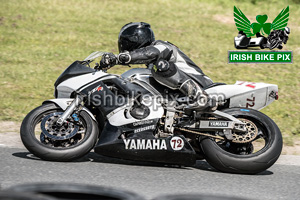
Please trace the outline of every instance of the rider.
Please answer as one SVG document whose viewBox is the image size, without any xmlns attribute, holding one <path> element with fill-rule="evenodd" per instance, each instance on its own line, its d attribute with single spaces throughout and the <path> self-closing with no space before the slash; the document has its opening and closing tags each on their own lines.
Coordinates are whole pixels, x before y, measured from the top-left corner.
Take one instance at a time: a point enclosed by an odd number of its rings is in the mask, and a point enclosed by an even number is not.
<svg viewBox="0 0 300 200">
<path fill-rule="evenodd" d="M 188 110 L 207 111 L 216 109 L 215 103 L 209 98 L 207 94 L 202 88 L 207 86 L 213 83 L 211 79 L 205 75 L 199 67 L 178 48 L 178 47 L 167 41 L 155 40 L 154 34 L 149 24 L 144 22 L 132 22 L 123 26 L 120 31 L 118 39 L 119 54 L 116 56 L 111 53 L 104 54 L 100 62 L 100 69 L 107 69 L 117 64 L 127 65 L 130 64 L 144 64 L 148 65 L 152 63 L 156 63 L 152 69 L 152 74 L 156 81 L 163 85 L 164 85 L 171 89 L 178 89 L 192 101 L 190 105 L 184 108 Z"/>
<path fill-rule="evenodd" d="M 290 28 L 289 27 L 285 27 L 284 30 L 274 30 L 269 34 L 268 39 L 269 43 L 273 43 L 271 42 L 274 41 L 276 42 L 278 40 L 283 42 L 281 43 L 277 43 L 279 44 L 274 48 L 278 47 L 277 48 L 281 49 L 283 48 L 282 43 L 283 43 L 286 44 L 288 40 L 290 32 Z"/>
</svg>

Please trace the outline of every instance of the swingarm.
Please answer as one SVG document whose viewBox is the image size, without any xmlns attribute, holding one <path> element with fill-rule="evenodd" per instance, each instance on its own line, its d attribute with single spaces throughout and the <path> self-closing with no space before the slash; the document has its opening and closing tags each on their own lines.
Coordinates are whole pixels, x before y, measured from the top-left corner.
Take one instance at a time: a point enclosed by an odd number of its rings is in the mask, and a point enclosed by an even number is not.
<svg viewBox="0 0 300 200">
<path fill-rule="evenodd" d="M 186 131 L 188 132 L 195 133 L 195 129 L 197 133 L 197 134 L 201 135 L 212 136 L 213 135 L 201 133 L 202 132 L 218 132 L 220 136 L 224 136 L 225 136 L 227 140 L 231 140 L 230 141 L 234 139 L 232 132 L 239 132 L 243 133 L 247 132 L 246 124 L 233 116 L 222 112 L 220 111 L 215 111 L 210 113 L 208 113 L 215 116 L 219 118 L 222 116 L 223 120 L 213 119 L 202 120 L 198 120 L 194 123 L 190 124 L 185 124 L 182 126 L 180 126 L 180 130 Z M 217 138 L 221 139 L 221 137 Z"/>
</svg>

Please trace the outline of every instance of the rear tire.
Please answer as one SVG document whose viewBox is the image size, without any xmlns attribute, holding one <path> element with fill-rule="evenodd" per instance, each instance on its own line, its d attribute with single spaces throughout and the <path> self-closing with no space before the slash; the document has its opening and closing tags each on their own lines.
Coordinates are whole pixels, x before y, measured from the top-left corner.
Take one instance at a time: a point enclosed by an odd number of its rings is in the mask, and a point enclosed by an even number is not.
<svg viewBox="0 0 300 200">
<path fill-rule="evenodd" d="M 47 145 L 38 140 L 35 134 L 35 128 L 40 121 L 48 114 L 62 111 L 57 105 L 53 104 L 43 104 L 30 112 L 24 119 L 22 123 L 20 132 L 21 134 L 21 139 L 24 145 L 31 153 L 40 158 L 44 160 L 55 161 L 71 161 L 81 157 L 90 152 L 91 149 L 93 148 L 97 141 L 99 132 L 97 123 L 93 120 L 89 114 L 84 111 L 80 111 L 80 117 L 82 121 L 84 121 L 86 128 L 85 134 L 83 139 L 76 144 L 65 147 L 56 147 Z"/>
<path fill-rule="evenodd" d="M 263 171 L 267 169 L 275 163 L 279 157 L 281 153 L 282 147 L 282 138 L 281 133 L 274 121 L 264 114 L 258 111 L 250 109 L 230 108 L 222 111 L 226 113 L 238 118 L 245 118 L 254 122 L 257 126 L 261 127 L 262 131 L 267 139 L 264 147 L 260 150 L 254 153 L 243 155 L 236 154 L 226 151 L 217 144 L 213 139 L 207 138 L 203 139 L 200 144 L 204 153 L 205 158 L 210 165 L 219 170 L 223 172 L 233 173 L 248 174 L 255 174 Z"/>
</svg>

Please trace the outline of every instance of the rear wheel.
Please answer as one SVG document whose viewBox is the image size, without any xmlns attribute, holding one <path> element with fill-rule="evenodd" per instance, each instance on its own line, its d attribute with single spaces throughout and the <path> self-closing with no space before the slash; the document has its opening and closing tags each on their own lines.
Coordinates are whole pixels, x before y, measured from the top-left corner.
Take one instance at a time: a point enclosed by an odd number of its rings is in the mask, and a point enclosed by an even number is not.
<svg viewBox="0 0 300 200">
<path fill-rule="evenodd" d="M 230 141 L 218 141 L 210 138 L 206 138 L 201 141 L 201 146 L 206 158 L 207 162 L 217 169 L 224 172 L 248 174 L 253 174 L 258 173 L 267 169 L 274 164 L 280 155 L 282 148 L 282 137 L 279 129 L 272 119 L 258 111 L 249 109 L 232 108 L 223 110 L 223 112 L 230 114 L 246 123 L 247 133 L 241 134 L 235 133 L 234 142 Z"/>
<path fill-rule="evenodd" d="M 81 157 L 88 153 L 94 146 L 98 138 L 98 132 L 99 134 L 97 123 L 91 118 L 89 114 L 84 111 L 81 111 L 77 118 L 70 118 L 61 126 L 57 125 L 56 121 L 63 112 L 59 107 L 54 104 L 44 104 L 31 111 L 24 119 L 21 126 L 21 139 L 26 148 L 32 153 L 41 159 L 55 161 L 70 161 Z"/>
</svg>

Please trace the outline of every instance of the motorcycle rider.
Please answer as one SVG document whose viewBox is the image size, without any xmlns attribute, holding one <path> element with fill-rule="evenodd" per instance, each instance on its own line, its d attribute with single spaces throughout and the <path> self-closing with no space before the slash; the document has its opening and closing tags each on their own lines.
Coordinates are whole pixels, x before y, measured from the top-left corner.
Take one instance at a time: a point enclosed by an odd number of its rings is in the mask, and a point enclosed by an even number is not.
<svg viewBox="0 0 300 200">
<path fill-rule="evenodd" d="M 178 48 L 178 47 L 167 41 L 155 40 L 154 34 L 149 24 L 144 22 L 132 22 L 123 26 L 120 31 L 118 38 L 118 42 L 119 54 L 116 56 L 111 53 L 104 54 L 100 62 L 100 69 L 107 69 L 117 64 L 125 65 L 132 64 L 144 64 L 148 65 L 155 62 L 155 64 L 151 71 L 153 76 L 157 82 L 173 90 L 178 89 L 191 100 L 189 106 L 185 107 L 185 110 L 207 111 L 216 110 L 216 102 L 209 98 L 206 92 L 202 88 L 207 86 L 213 83 L 211 79 L 205 75 L 199 67 Z"/>
<path fill-rule="evenodd" d="M 283 46 L 282 43 L 283 43 L 286 44 L 288 40 L 290 32 L 290 28 L 286 26 L 284 30 L 274 30 L 269 34 L 268 39 L 268 43 L 271 44 L 274 42 L 278 41 L 276 40 L 283 41 L 279 43 L 278 44 L 275 48 L 278 47 L 276 48 L 282 49 L 283 47 Z"/>
</svg>

